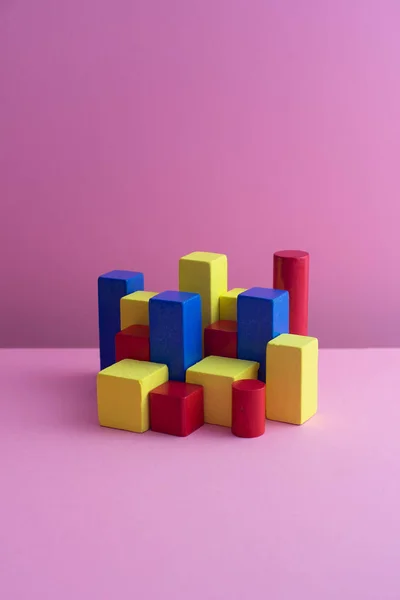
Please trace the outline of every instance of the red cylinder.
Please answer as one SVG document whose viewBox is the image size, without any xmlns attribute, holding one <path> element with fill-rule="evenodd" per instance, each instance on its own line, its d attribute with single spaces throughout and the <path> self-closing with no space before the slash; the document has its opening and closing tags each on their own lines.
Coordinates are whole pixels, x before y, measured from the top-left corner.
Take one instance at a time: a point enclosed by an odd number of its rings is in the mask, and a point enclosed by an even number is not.
<svg viewBox="0 0 400 600">
<path fill-rule="evenodd" d="M 264 382 L 249 379 L 236 381 L 232 385 L 232 433 L 238 437 L 249 438 L 259 437 L 264 434 L 265 430 L 266 410 L 266 390 Z"/>
<path fill-rule="evenodd" d="M 308 313 L 309 291 L 309 253 L 304 251 L 294 250 L 286 250 L 275 252 L 273 258 L 273 289 L 287 290 L 289 293 L 289 332 L 293 334 L 308 336 Z"/>
</svg>

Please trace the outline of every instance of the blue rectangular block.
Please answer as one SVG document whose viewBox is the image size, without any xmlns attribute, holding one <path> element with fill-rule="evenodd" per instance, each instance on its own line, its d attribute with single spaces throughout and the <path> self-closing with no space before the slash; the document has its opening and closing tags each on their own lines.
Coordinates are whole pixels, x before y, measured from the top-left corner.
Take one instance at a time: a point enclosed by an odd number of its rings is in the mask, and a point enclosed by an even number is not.
<svg viewBox="0 0 400 600">
<path fill-rule="evenodd" d="M 240 294 L 237 300 L 238 340 L 238 358 L 260 362 L 259 379 L 265 382 L 266 376 L 266 347 L 269 341 L 281 334 L 289 332 L 289 292 L 280 290 L 254 287 Z"/>
<path fill-rule="evenodd" d="M 186 370 L 202 359 L 202 321 L 201 298 L 199 294 L 173 291 L 166 291 L 151 298 L 149 304 L 150 350 L 150 361 L 158 363 L 167 364 L 169 371 L 169 379 L 177 381 L 185 381 Z"/>
<path fill-rule="evenodd" d="M 144 274 L 139 272 L 115 270 L 102 275 L 98 279 L 98 310 L 99 332 L 100 360 L 100 368 L 101 370 L 115 363 L 115 336 L 120 330 L 120 299 L 126 295 L 144 289 Z"/>
</svg>

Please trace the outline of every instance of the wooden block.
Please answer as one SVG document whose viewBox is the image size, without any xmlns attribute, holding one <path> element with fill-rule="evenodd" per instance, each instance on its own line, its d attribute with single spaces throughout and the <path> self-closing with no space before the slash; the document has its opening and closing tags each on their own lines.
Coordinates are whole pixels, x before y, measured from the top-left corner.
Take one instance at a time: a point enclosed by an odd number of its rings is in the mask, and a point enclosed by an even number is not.
<svg viewBox="0 0 400 600">
<path fill-rule="evenodd" d="M 230 358 L 237 358 L 237 325 L 236 321 L 223 321 L 221 320 L 208 326 L 204 330 L 204 356 L 218 356 Z"/>
<path fill-rule="evenodd" d="M 239 288 L 235 288 L 221 295 L 219 301 L 219 307 L 220 313 L 219 318 L 220 320 L 235 321 L 237 320 L 237 298 L 239 294 L 245 292 L 247 289 Z"/>
<path fill-rule="evenodd" d="M 204 405 L 203 390 L 202 386 L 173 381 L 169 381 L 150 392 L 150 423 L 152 431 L 178 436 L 188 436 L 204 424 Z"/>
<path fill-rule="evenodd" d="M 295 334 L 308 336 L 308 309 L 309 287 L 309 252 L 294 250 L 286 250 L 273 253 L 273 287 L 277 289 L 287 290 L 289 294 L 290 313 L 289 318 L 289 332 Z"/>
<path fill-rule="evenodd" d="M 120 304 L 121 322 L 120 324 L 121 330 L 125 329 L 133 325 L 149 325 L 149 299 L 156 295 L 156 292 L 138 291 L 121 298 Z"/>
<path fill-rule="evenodd" d="M 203 328 L 219 320 L 219 299 L 222 294 L 226 293 L 228 272 L 227 259 L 226 255 L 206 252 L 194 252 L 181 258 L 179 262 L 179 290 L 200 294 L 202 302 L 202 316 Z"/>
<path fill-rule="evenodd" d="M 156 364 L 149 362 L 125 359 L 99 372 L 97 379 L 97 398 L 99 422 L 102 426 L 140 433 L 149 429 L 149 392 L 168 380 L 168 369 L 166 365 Z"/>
<path fill-rule="evenodd" d="M 234 381 L 245 379 L 257 379 L 257 375 L 260 363 L 229 358 L 211 356 L 205 358 L 186 371 L 186 381 L 193 384 L 202 385 L 204 389 L 204 414 L 206 423 L 214 424 L 229 427 L 232 425 L 232 385 Z"/>
<path fill-rule="evenodd" d="M 266 408 L 265 409 L 266 388 L 265 383 L 254 379 L 242 380 L 233 382 L 232 387 L 232 433 L 238 437 L 251 438 L 258 437 L 264 434 L 265 430 Z"/>
<path fill-rule="evenodd" d="M 287 291 L 276 290 L 267 288 L 260 288 L 254 287 L 239 295 L 237 308 L 238 312 L 238 358 L 260 362 L 260 370 L 258 378 L 262 381 L 266 381 L 266 347 L 268 342 L 276 336 L 289 331 L 289 295 Z"/>
<path fill-rule="evenodd" d="M 318 380 L 318 342 L 316 338 L 291 334 L 284 334 L 277 337 L 268 343 L 266 354 L 267 364 L 266 399 L 266 415 L 268 419 L 278 421 L 301 425 L 317 412 Z"/>
<path fill-rule="evenodd" d="M 165 364 L 169 367 L 170 380 L 185 381 L 186 369 L 202 359 L 202 333 L 201 300 L 200 296 L 194 293 L 171 291 L 166 291 L 151 298 L 149 302 L 150 330 L 150 357 L 152 362 Z"/>
<path fill-rule="evenodd" d="M 116 362 L 126 359 L 140 360 L 145 361 L 150 361 L 149 328 L 147 325 L 133 325 L 117 333 L 115 338 L 116 350 Z"/>
<path fill-rule="evenodd" d="M 144 286 L 144 278 L 143 273 L 128 271 L 115 270 L 102 275 L 98 279 L 98 310 L 99 332 L 100 360 L 101 369 L 105 369 L 115 362 L 115 336 L 120 329 L 120 300 L 124 296 L 138 290 L 143 290 Z"/>
</svg>

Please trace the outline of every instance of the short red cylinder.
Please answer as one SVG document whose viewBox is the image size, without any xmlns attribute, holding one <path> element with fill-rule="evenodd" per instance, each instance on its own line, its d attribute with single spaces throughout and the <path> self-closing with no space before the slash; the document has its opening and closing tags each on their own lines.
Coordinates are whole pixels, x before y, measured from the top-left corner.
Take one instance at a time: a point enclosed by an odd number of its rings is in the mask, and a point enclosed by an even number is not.
<svg viewBox="0 0 400 600">
<path fill-rule="evenodd" d="M 238 437 L 249 438 L 259 437 L 264 434 L 265 430 L 266 412 L 266 390 L 264 382 L 248 379 L 250 380 L 241 380 L 237 381 L 232 384 L 232 433 Z"/>
<path fill-rule="evenodd" d="M 304 251 L 294 250 L 286 250 L 273 253 L 273 289 L 287 290 L 289 293 L 289 332 L 293 334 L 308 336 L 308 314 L 309 292 L 309 253 Z"/>
</svg>

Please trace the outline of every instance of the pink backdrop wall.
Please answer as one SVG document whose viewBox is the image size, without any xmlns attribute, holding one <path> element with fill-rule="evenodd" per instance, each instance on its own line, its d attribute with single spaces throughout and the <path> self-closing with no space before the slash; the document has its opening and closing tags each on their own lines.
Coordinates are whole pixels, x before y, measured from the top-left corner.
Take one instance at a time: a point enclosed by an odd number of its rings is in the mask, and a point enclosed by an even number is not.
<svg viewBox="0 0 400 600">
<path fill-rule="evenodd" d="M 1 259 L 0 346 L 92 346 L 97 343 L 96 276 L 114 268 L 144 269 L 147 289 L 156 291 L 177 286 L 177 258 L 195 249 L 226 252 L 230 260 L 230 286 L 271 285 L 271 252 L 288 246 L 311 251 L 310 333 L 319 336 L 322 346 L 400 346 L 400 228 L 400 2 L 394 0 L 99 0 L 0 0 L 0 255 Z"/>
</svg>

